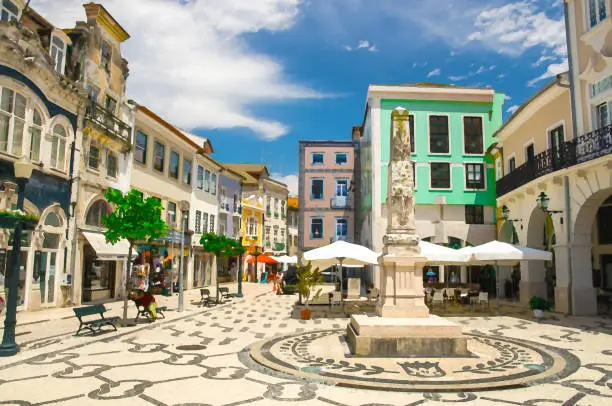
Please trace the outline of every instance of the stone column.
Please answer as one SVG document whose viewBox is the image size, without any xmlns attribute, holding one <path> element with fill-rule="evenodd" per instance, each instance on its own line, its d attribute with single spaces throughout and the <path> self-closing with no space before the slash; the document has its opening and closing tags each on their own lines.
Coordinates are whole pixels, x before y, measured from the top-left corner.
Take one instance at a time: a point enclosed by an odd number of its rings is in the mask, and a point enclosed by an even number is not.
<svg viewBox="0 0 612 406">
<path fill-rule="evenodd" d="M 521 273 L 521 279 L 519 285 L 520 302 L 526 306 L 532 296 L 538 296 L 546 298 L 546 284 L 545 279 L 546 273 L 544 261 L 521 261 L 520 265 Z"/>
<path fill-rule="evenodd" d="M 468 282 L 468 273 L 467 266 L 461 266 L 460 269 L 460 282 L 463 284 L 467 284 Z"/>
<path fill-rule="evenodd" d="M 592 245 L 588 245 L 572 246 L 570 253 L 572 272 L 572 285 L 570 295 L 572 302 L 572 315 L 582 316 L 597 315 L 597 303 L 596 288 L 593 287 L 592 274 L 592 265 L 591 261 Z"/>
</svg>

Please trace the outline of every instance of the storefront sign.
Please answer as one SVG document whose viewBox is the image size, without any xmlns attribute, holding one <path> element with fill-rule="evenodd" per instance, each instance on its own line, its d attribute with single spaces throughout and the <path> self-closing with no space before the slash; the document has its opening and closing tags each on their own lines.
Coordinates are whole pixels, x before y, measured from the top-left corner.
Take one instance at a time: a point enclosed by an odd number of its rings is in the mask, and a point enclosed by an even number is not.
<svg viewBox="0 0 612 406">
<path fill-rule="evenodd" d="M 169 231 L 167 235 L 164 237 L 158 239 L 155 241 L 180 244 L 182 239 L 181 237 L 185 238 L 184 239 L 184 244 L 188 245 L 191 244 L 191 235 L 185 234 L 187 233 L 182 234 L 181 232 L 175 231 Z"/>
</svg>

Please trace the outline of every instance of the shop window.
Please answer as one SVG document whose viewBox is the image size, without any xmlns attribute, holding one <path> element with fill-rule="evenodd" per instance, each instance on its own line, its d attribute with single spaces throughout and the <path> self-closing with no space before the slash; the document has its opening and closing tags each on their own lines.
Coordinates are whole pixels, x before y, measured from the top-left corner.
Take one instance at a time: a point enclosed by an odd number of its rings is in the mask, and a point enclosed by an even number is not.
<svg viewBox="0 0 612 406">
<path fill-rule="evenodd" d="M 16 156 L 21 156 L 25 123 L 26 109 L 26 98 L 19 93 L 7 88 L 2 88 L 2 93 L 0 101 L 0 151 L 11 153 Z"/>
<path fill-rule="evenodd" d="M 103 200 L 99 200 L 92 204 L 92 205 L 87 213 L 86 220 L 86 224 L 90 226 L 99 227 L 104 227 L 102 218 L 108 216 L 111 212 L 109 204 Z"/>
<path fill-rule="evenodd" d="M 65 171 L 66 160 L 66 156 L 67 134 L 66 129 L 62 125 L 58 124 L 54 126 L 52 135 L 51 140 L 51 167 L 57 169 L 61 171 Z"/>
</svg>

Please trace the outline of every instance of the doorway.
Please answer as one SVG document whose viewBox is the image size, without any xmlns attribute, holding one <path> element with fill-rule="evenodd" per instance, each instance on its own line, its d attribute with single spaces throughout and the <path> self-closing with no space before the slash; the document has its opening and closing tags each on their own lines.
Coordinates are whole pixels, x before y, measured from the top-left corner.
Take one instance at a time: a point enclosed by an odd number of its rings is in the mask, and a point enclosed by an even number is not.
<svg viewBox="0 0 612 406">
<path fill-rule="evenodd" d="M 602 282 L 602 288 L 605 290 L 612 291 L 612 254 L 601 255 Z"/>
<path fill-rule="evenodd" d="M 101 301 L 110 299 L 115 297 L 116 261 L 102 261 L 97 259 L 97 254 L 90 244 L 85 242 L 83 251 L 84 255 L 83 266 L 83 281 L 82 300 L 84 303 Z"/>
</svg>

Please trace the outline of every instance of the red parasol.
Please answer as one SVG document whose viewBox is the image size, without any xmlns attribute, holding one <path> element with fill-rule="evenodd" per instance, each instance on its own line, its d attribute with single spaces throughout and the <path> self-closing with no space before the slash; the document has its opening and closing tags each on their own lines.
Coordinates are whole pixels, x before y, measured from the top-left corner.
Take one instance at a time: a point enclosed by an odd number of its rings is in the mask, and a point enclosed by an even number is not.
<svg viewBox="0 0 612 406">
<path fill-rule="evenodd" d="M 279 262 L 264 254 L 262 254 L 258 256 L 257 257 L 253 256 L 246 261 L 249 263 L 256 263 L 254 262 L 261 263 L 272 264 L 276 264 Z"/>
</svg>

